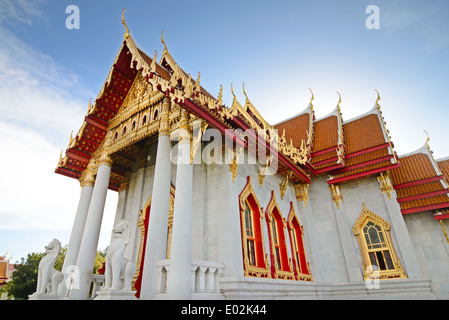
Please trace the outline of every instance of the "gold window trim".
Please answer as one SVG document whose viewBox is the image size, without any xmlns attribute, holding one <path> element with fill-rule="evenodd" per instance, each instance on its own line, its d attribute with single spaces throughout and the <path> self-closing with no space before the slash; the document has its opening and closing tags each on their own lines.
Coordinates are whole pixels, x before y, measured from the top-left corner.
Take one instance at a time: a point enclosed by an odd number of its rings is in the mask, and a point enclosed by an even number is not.
<svg viewBox="0 0 449 320">
<path fill-rule="evenodd" d="M 240 215 L 241 229 L 242 245 L 243 253 L 244 275 L 247 276 L 268 278 L 271 277 L 270 270 L 268 262 L 268 257 L 266 253 L 265 249 L 262 224 L 263 216 L 262 212 L 263 212 L 258 199 L 253 188 L 250 176 L 247 177 L 247 182 L 243 190 L 239 195 Z M 249 261 L 246 243 L 247 242 L 246 227 L 245 211 L 247 207 L 247 200 L 251 195 L 259 211 L 259 215 L 260 217 L 259 221 L 253 220 L 253 223 L 258 223 L 260 227 L 260 234 L 262 246 L 262 255 L 264 259 L 263 263 L 264 267 L 260 267 L 251 265 Z"/>
<path fill-rule="evenodd" d="M 352 229 L 357 238 L 361 253 L 362 258 L 363 272 L 364 280 L 371 279 L 374 277 L 381 279 L 401 278 L 405 278 L 407 277 L 398 257 L 396 253 L 391 239 L 390 230 L 391 229 L 390 224 L 379 216 L 368 210 L 365 204 L 363 204 L 363 210 Z M 363 229 L 370 221 L 375 225 L 380 226 L 382 234 L 384 238 L 383 248 L 382 251 L 388 250 L 390 254 L 393 265 L 393 269 L 385 270 L 381 270 L 370 268 L 371 262 L 369 255 L 370 252 L 381 251 L 379 250 L 369 249 L 363 233 Z"/>
<path fill-rule="evenodd" d="M 279 279 L 290 280 L 294 280 L 294 274 L 293 270 L 292 261 L 288 254 L 286 243 L 286 235 L 285 231 L 286 227 L 286 221 L 282 216 L 281 211 L 278 205 L 276 200 L 274 191 L 272 191 L 272 195 L 270 201 L 268 205 L 265 213 L 266 215 L 271 247 L 271 254 L 273 258 L 274 270 L 274 278 Z M 276 261 L 276 257 L 275 238 L 273 232 L 273 221 L 275 218 L 274 226 L 277 230 L 277 242 L 280 242 L 279 235 L 281 229 L 284 236 L 284 248 L 288 264 L 285 269 L 289 270 L 284 270 L 277 265 Z M 274 213 L 275 209 L 278 212 L 282 226 L 277 227 L 279 220 L 274 217 Z M 279 263 L 282 264 L 282 260 L 279 256 Z M 278 253 L 281 254 L 281 252 Z"/>
<path fill-rule="evenodd" d="M 296 218 L 300 229 L 302 242 L 304 242 L 304 231 L 303 227 L 300 222 L 295 210 L 292 202 L 290 202 L 290 211 L 287 219 L 287 223 L 289 231 L 293 253 L 293 260 L 295 261 L 297 268 L 297 274 L 298 280 L 303 281 L 312 281 L 312 277 L 309 263 L 306 259 L 307 273 L 299 272 L 301 269 L 299 260 L 298 262 L 295 253 L 294 255 L 295 246 L 293 241 L 297 242 L 297 239 L 295 235 L 296 231 L 294 231 L 295 228 L 292 221 Z M 305 257 L 305 250 L 304 243 L 302 243 L 303 251 Z"/>
</svg>

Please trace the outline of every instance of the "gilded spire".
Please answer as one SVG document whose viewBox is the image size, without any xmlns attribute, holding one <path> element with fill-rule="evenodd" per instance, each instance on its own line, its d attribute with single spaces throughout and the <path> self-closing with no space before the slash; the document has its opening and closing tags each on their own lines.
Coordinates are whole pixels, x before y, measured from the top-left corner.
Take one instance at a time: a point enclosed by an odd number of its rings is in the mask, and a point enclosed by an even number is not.
<svg viewBox="0 0 449 320">
<path fill-rule="evenodd" d="M 379 106 L 378 101 L 381 100 L 379 93 L 377 89 L 373 89 L 375 90 L 377 94 L 376 105 Z"/>
<path fill-rule="evenodd" d="M 311 98 L 309 104 L 313 109 L 313 105 L 312 102 L 314 99 L 313 91 L 309 88 L 309 89 L 311 93 Z"/>
<path fill-rule="evenodd" d="M 430 138 L 428 133 L 425 129 L 424 131 L 426 134 L 427 138 L 425 144 L 430 151 L 430 147 L 428 143 L 430 140 Z"/>
<path fill-rule="evenodd" d="M 163 29 L 161 33 L 161 42 L 164 46 L 164 52 L 167 52 L 168 54 L 168 50 L 164 40 L 163 36 L 165 29 Z"/>
<path fill-rule="evenodd" d="M 124 17 L 124 13 L 126 9 L 125 7 L 122 12 L 122 24 L 124 25 L 126 30 L 124 36 L 125 39 L 128 39 L 130 35 L 130 33 L 125 21 Z"/>
<path fill-rule="evenodd" d="M 150 66 L 150 72 L 156 73 L 156 64 L 157 52 L 155 49 L 155 53 Z"/>
<path fill-rule="evenodd" d="M 220 87 L 220 91 L 218 96 L 217 99 L 219 105 L 223 105 L 223 101 L 222 96 L 223 98 L 223 88 L 221 84 Z"/>
<path fill-rule="evenodd" d="M 337 108 L 340 112 L 341 110 L 341 109 L 339 105 L 340 105 L 341 101 L 341 96 L 339 92 L 336 93 L 339 95 L 339 100 L 337 104 Z"/>
</svg>

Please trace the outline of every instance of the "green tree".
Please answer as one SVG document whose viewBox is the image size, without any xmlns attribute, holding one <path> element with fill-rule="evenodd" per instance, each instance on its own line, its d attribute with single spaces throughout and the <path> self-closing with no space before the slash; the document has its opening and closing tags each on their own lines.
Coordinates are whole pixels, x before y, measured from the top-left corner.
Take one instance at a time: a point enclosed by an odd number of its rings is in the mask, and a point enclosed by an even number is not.
<svg viewBox="0 0 449 320">
<path fill-rule="evenodd" d="M 43 253 L 29 253 L 26 260 L 22 256 L 21 263 L 13 265 L 16 269 L 11 276 L 11 280 L 7 283 L 6 288 L 10 296 L 14 296 L 15 299 L 25 300 L 28 299 L 28 296 L 35 292 L 37 283 L 38 267 L 40 261 L 44 255 Z"/>
</svg>

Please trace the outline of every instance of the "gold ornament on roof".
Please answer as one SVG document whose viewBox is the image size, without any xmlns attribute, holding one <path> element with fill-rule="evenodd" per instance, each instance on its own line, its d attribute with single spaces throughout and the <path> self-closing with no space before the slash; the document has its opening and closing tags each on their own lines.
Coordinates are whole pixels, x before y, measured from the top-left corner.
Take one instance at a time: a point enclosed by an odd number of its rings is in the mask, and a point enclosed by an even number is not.
<svg viewBox="0 0 449 320">
<path fill-rule="evenodd" d="M 223 99 L 222 101 L 223 93 L 223 88 L 221 84 L 220 87 L 220 91 L 217 97 L 218 106 L 219 105 L 223 105 Z"/>
<path fill-rule="evenodd" d="M 340 113 L 341 109 L 340 106 L 341 100 L 341 96 L 339 92 L 336 93 L 339 95 L 339 100 L 337 104 L 337 107 L 336 107 Z"/>
<path fill-rule="evenodd" d="M 130 35 L 130 33 L 125 21 L 124 17 L 124 13 L 126 9 L 125 7 L 122 12 L 122 24 L 124 25 L 126 30 L 124 36 L 125 39 L 128 39 Z"/>
<path fill-rule="evenodd" d="M 314 100 L 314 96 L 313 92 L 309 87 L 309 89 L 311 93 L 311 98 L 309 104 L 313 109 L 313 107 L 312 101 Z"/>
<path fill-rule="evenodd" d="M 380 107 L 378 103 L 379 100 L 381 100 L 379 93 L 377 89 L 373 89 L 375 90 L 377 94 L 376 105 L 378 108 Z"/>
</svg>

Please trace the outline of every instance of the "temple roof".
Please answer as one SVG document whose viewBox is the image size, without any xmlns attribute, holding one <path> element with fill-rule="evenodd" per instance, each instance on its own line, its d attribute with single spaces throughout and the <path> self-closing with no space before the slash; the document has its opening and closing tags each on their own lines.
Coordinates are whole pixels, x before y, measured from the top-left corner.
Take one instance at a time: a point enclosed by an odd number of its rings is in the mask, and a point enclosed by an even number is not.
<svg viewBox="0 0 449 320">
<path fill-rule="evenodd" d="M 200 83 L 200 73 L 195 80 L 178 65 L 167 49 L 162 32 L 161 39 L 164 48 L 160 62 L 156 63 L 157 51 L 152 58 L 136 46 L 122 15 L 122 21 L 126 30 L 123 42 L 103 86 L 94 102 L 89 102 L 88 110 L 81 127 L 75 137 L 71 136 L 64 158 L 61 153 L 56 172 L 79 180 L 86 170 L 91 158 L 95 158 L 104 147 L 106 133 L 120 112 L 125 116 L 123 105 L 138 81 L 144 79 L 144 90 L 148 89 L 170 99 L 175 104 L 207 122 L 209 126 L 218 129 L 224 135 L 234 139 L 242 147 L 248 147 L 248 143 L 236 131 L 252 129 L 256 132 L 261 130 L 267 134 L 264 138 L 269 151 L 276 147 L 279 151 L 278 164 L 278 173 L 286 176 L 294 183 L 310 183 L 314 176 L 329 174 L 328 184 L 340 184 L 377 175 L 384 172 L 390 172 L 403 214 L 431 208 L 437 209 L 449 207 L 449 199 L 446 194 L 449 165 L 449 159 L 443 159 L 437 165 L 430 153 L 424 149 L 398 158 L 385 123 L 379 103 L 380 97 L 378 93 L 374 107 L 367 112 L 347 121 L 343 121 L 340 93 L 336 108 L 329 114 L 320 119 L 314 119 L 313 95 L 307 108 L 301 113 L 272 126 L 267 122 L 251 102 L 243 86 L 246 99 L 243 105 L 239 103 L 231 85 L 233 99 L 231 107 L 224 106 L 222 86 L 217 97 L 213 97 Z M 120 149 L 114 149 L 112 173 L 109 188 L 116 191 L 132 164 L 139 158 L 143 146 L 138 139 Z M 260 139 L 256 135 L 249 139 Z"/>
<path fill-rule="evenodd" d="M 447 181 L 440 168 L 447 169 L 445 160 L 439 164 L 434 160 L 427 142 L 423 147 L 411 153 L 398 157 L 402 167 L 393 169 L 390 174 L 393 187 L 396 191 L 397 195 L 397 200 L 400 205 L 402 214 L 407 214 L 419 212 L 449 208 L 449 191 Z"/>
</svg>

